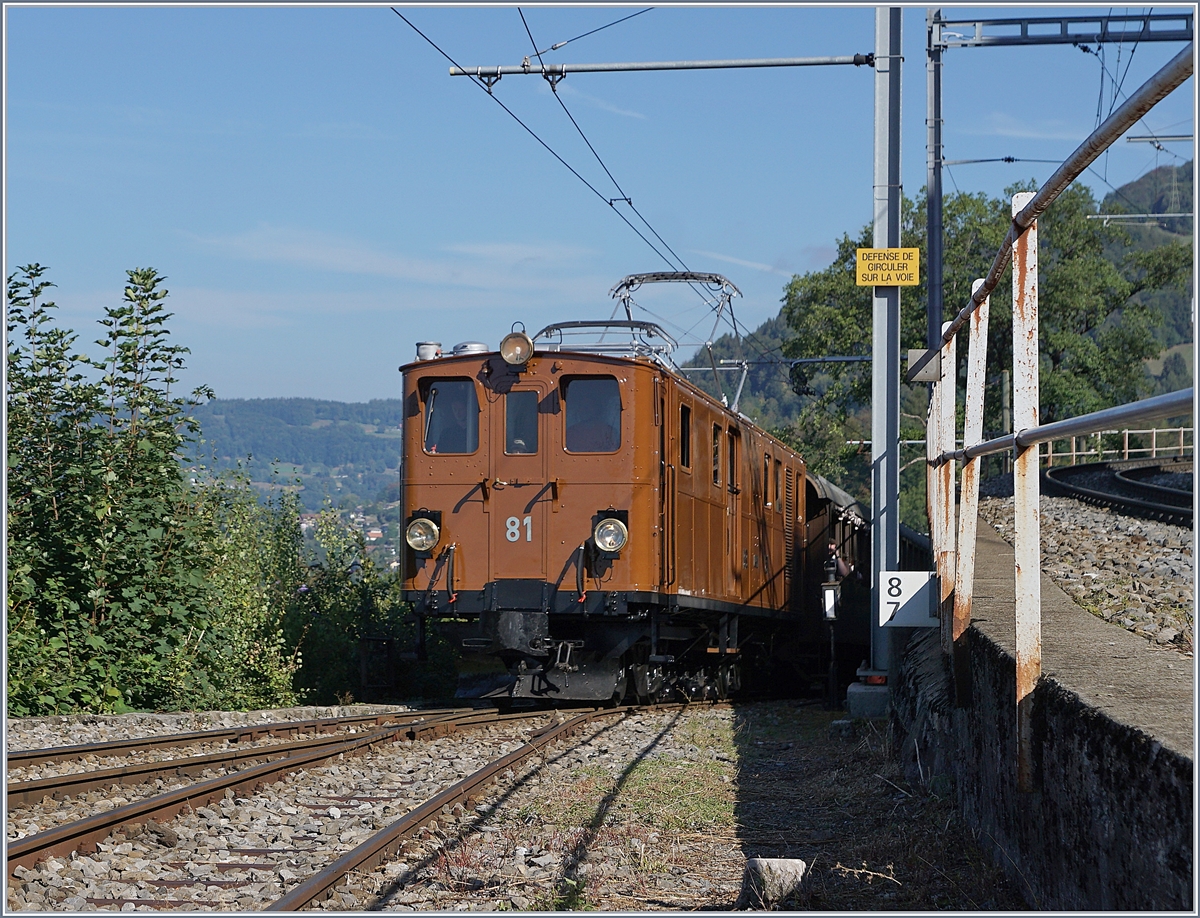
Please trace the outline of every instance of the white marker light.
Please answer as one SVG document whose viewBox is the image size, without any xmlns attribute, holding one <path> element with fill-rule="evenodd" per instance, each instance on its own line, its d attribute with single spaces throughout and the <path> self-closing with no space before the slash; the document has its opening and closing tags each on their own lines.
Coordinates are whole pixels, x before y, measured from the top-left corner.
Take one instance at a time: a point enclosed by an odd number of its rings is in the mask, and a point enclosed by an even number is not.
<svg viewBox="0 0 1200 918">
<path fill-rule="evenodd" d="M 594 529 L 593 537 L 597 546 L 604 551 L 611 552 L 619 552 L 626 544 L 628 540 L 628 529 L 620 520 L 613 518 L 607 518 L 600 521 Z"/>
<path fill-rule="evenodd" d="M 499 351 L 502 358 L 508 365 L 517 366 L 525 365 L 532 356 L 534 348 L 533 343 L 529 336 L 522 332 L 512 332 L 504 338 L 500 344 Z"/>
<path fill-rule="evenodd" d="M 431 550 L 439 542 L 440 534 L 438 526 L 431 520 L 424 518 L 419 518 L 414 520 L 408 525 L 405 536 L 407 544 L 414 550 L 423 552 Z"/>
</svg>

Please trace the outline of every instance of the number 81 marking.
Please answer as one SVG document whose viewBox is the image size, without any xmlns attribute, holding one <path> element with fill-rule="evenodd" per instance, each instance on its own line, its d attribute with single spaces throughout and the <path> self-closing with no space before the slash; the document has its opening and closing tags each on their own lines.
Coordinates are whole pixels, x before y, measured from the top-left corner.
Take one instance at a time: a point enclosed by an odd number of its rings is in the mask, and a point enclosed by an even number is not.
<svg viewBox="0 0 1200 918">
<path fill-rule="evenodd" d="M 527 516 L 522 519 L 515 517 L 511 517 L 506 520 L 506 539 L 511 542 L 517 542 L 520 538 L 520 528 L 523 523 L 525 530 L 525 541 L 532 542 L 532 520 L 531 516 Z"/>
</svg>

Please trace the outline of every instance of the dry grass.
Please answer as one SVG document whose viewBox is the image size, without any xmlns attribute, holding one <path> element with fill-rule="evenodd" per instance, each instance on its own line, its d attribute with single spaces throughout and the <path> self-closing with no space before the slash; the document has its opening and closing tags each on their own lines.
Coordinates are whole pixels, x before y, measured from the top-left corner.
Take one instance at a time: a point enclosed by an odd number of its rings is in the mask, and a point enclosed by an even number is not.
<svg viewBox="0 0 1200 918">
<path fill-rule="evenodd" d="M 798 899 L 784 907 L 825 911 L 1010 910 L 1026 908 L 1024 901 L 986 857 L 958 817 L 952 801 L 908 785 L 880 728 L 862 722 L 857 739 L 830 739 L 830 722 L 842 715 L 793 702 L 745 705 L 730 711 L 697 710 L 666 723 L 658 737 L 647 736 L 644 756 L 618 770 L 587 759 L 553 773 L 537 767 L 528 778 L 500 793 L 496 812 L 475 825 L 490 824 L 489 833 L 445 834 L 404 888 L 424 895 L 410 904 L 420 909 L 474 908 L 553 910 L 729 910 L 737 899 L 746 858 L 752 857 L 802 858 L 809 867 Z M 554 854 L 544 870 L 525 869 L 521 850 Z M 670 734 L 675 748 L 693 746 L 685 755 L 666 754 L 658 739 Z M 572 760 L 572 751 L 560 750 L 549 759 Z"/>
<path fill-rule="evenodd" d="M 739 844 L 746 857 L 798 857 L 809 866 L 796 908 L 827 910 L 964 910 L 1021 909 L 1028 907 L 999 870 L 992 865 L 958 816 L 953 801 L 908 785 L 881 728 L 863 721 L 857 740 L 829 739 L 829 723 L 841 714 L 785 703 L 740 708 L 736 719 L 739 744 L 737 824 Z"/>
</svg>

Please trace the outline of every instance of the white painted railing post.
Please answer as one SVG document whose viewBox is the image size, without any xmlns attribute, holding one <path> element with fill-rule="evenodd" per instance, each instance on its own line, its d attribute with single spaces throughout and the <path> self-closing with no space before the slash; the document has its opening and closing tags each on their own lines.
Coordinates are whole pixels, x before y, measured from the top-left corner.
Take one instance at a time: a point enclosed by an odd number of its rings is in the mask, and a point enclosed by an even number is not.
<svg viewBox="0 0 1200 918">
<path fill-rule="evenodd" d="M 966 631 L 970 624 L 973 593 L 973 577 L 976 546 L 980 464 L 983 458 L 975 457 L 964 462 L 961 478 L 961 493 L 952 621 L 952 640 L 953 646 L 952 669 L 954 674 L 956 702 L 960 707 L 969 707 L 971 699 L 971 679 Z M 984 299 L 971 317 L 969 331 L 963 445 L 965 449 L 982 442 L 986 374 L 989 298 Z M 984 284 L 983 278 L 973 281 L 972 293 Z"/>
<path fill-rule="evenodd" d="M 952 595 L 955 581 L 954 474 L 956 462 L 951 460 L 934 467 L 935 485 L 934 509 L 938 516 L 936 525 L 939 536 L 935 558 L 940 587 L 939 604 L 939 617 L 942 623 L 943 648 L 947 654 L 952 652 L 952 624 L 951 607 L 948 601 Z M 956 336 L 942 345 L 940 360 L 940 379 L 935 385 L 936 410 L 938 415 L 934 456 L 954 451 L 956 436 Z M 943 332 L 949 326 L 948 322 L 943 325 Z"/>
<path fill-rule="evenodd" d="M 1032 695 L 1041 671 L 1039 471 L 1036 447 L 1017 450 L 1014 466 L 1015 594 L 1016 636 L 1017 784 L 1020 791 L 1033 790 L 1032 747 Z M 1017 433 L 1039 425 L 1039 377 L 1037 221 L 1014 242 L 1012 270 L 1013 294 L 1013 373 L 1014 385 L 1013 428 Z M 1021 192 L 1012 197 L 1012 211 L 1015 217 L 1035 195 L 1030 192 Z"/>
</svg>

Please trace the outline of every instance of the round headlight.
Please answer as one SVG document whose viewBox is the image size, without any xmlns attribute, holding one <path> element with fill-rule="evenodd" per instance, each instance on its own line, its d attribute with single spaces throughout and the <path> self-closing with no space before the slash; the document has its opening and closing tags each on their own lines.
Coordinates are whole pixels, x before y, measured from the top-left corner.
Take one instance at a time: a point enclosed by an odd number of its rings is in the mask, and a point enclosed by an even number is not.
<svg viewBox="0 0 1200 918">
<path fill-rule="evenodd" d="M 618 552 L 625 546 L 628 540 L 628 529 L 620 520 L 613 518 L 607 518 L 600 521 L 595 527 L 593 535 L 595 543 L 600 549 L 610 552 Z"/>
<path fill-rule="evenodd" d="M 499 349 L 502 359 L 510 365 L 517 366 L 525 364 L 531 357 L 534 349 L 532 339 L 526 334 L 522 332 L 512 332 L 503 339 Z"/>
<path fill-rule="evenodd" d="M 415 551 L 429 551 L 438 543 L 440 536 L 439 527 L 432 521 L 425 518 L 419 518 L 412 521 L 407 527 L 405 536 L 407 544 Z"/>
</svg>

